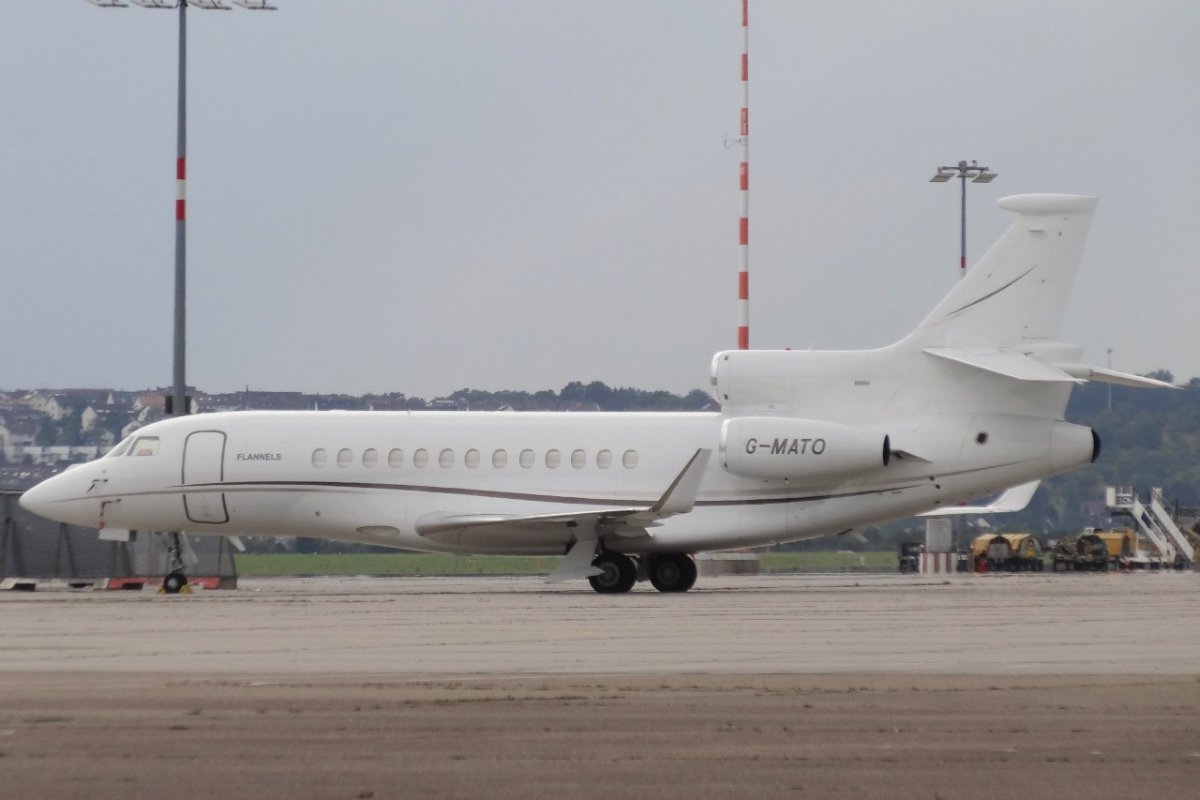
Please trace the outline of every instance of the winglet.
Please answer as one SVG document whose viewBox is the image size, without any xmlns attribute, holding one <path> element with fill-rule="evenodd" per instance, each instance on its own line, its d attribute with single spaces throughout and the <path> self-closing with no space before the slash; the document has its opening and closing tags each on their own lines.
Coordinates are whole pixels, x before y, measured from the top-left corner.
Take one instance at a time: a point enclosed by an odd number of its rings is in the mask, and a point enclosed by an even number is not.
<svg viewBox="0 0 1200 800">
<path fill-rule="evenodd" d="M 687 513 L 693 509 L 703 477 L 713 450 L 701 447 L 696 452 L 660 498 L 649 510 L 659 516 Z"/>
</svg>

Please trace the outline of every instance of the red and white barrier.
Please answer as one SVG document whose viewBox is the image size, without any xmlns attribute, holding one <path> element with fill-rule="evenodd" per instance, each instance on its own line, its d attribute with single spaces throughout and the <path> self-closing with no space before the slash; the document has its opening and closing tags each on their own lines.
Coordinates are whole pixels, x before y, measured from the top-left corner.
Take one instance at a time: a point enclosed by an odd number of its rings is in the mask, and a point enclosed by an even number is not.
<svg viewBox="0 0 1200 800">
<path fill-rule="evenodd" d="M 957 554 L 950 552 L 922 552 L 920 555 L 919 574 L 947 574 L 954 573 L 956 569 Z"/>
</svg>

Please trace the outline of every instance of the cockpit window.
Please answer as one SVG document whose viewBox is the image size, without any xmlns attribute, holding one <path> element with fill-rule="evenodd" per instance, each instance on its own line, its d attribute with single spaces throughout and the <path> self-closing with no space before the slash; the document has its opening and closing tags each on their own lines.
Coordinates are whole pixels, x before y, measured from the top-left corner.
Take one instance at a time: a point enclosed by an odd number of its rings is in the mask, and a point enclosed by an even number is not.
<svg viewBox="0 0 1200 800">
<path fill-rule="evenodd" d="M 133 441 L 134 437 L 130 436 L 122 441 L 107 453 L 107 457 L 118 457 L 123 455 Z"/>
<path fill-rule="evenodd" d="M 157 454 L 159 449 L 159 437 L 155 436 L 143 436 L 137 438 L 129 452 L 129 456 L 153 456 Z"/>
</svg>

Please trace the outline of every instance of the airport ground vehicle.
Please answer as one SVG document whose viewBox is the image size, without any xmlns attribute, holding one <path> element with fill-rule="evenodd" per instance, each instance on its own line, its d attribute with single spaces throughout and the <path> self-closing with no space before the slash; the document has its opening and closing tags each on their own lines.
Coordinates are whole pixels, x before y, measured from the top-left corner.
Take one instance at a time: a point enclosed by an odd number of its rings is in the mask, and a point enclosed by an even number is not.
<svg viewBox="0 0 1200 800">
<path fill-rule="evenodd" d="M 1089 529 L 1080 534 L 1065 537 L 1057 542 L 1053 548 L 1051 556 L 1053 571 L 1106 571 L 1110 565 L 1109 549 L 1105 539 L 1096 533 L 1100 529 Z"/>
<path fill-rule="evenodd" d="M 971 546 L 971 562 L 977 572 L 990 571 L 1044 571 L 1045 565 L 1043 558 L 1044 546 L 1038 537 L 1030 533 L 988 533 L 976 537 Z"/>
<path fill-rule="evenodd" d="M 1108 530 L 1103 530 L 1098 528 L 1091 531 L 1105 543 L 1109 565 L 1109 569 L 1116 568 L 1123 569 L 1127 568 L 1128 560 L 1136 553 L 1138 544 L 1136 530 L 1129 528 L 1120 528 Z"/>
<path fill-rule="evenodd" d="M 923 545 L 919 542 L 902 542 L 899 547 L 898 569 L 900 573 L 917 573 L 920 569 L 920 557 Z"/>
</svg>

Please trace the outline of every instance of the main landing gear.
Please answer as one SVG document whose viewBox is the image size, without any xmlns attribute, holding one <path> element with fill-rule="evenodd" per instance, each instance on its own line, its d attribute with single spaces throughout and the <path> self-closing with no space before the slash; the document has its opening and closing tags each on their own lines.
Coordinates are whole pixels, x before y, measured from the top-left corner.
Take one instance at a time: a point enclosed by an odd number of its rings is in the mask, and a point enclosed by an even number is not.
<svg viewBox="0 0 1200 800">
<path fill-rule="evenodd" d="M 647 556 L 638 560 L 623 554 L 605 551 L 593 560 L 592 565 L 602 570 L 601 574 L 589 577 L 589 582 L 594 590 L 600 593 L 618 594 L 630 591 L 638 580 L 643 569 L 654 587 L 661 592 L 685 592 L 692 588 L 697 578 L 697 565 L 689 554 L 670 554 Z"/>
</svg>

